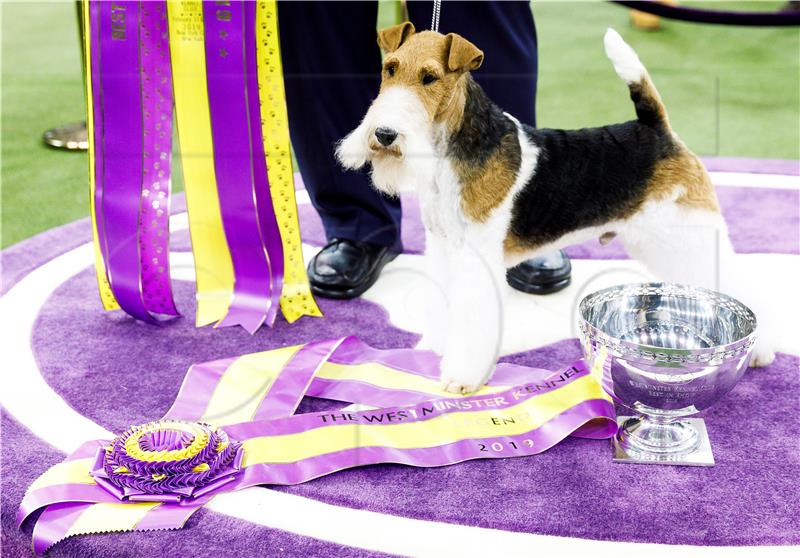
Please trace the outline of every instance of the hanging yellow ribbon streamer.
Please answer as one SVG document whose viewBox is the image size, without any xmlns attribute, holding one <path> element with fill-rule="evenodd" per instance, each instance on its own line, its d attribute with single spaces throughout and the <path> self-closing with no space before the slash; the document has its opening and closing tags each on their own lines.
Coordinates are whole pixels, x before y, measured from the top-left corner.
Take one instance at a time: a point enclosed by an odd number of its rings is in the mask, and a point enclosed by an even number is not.
<svg viewBox="0 0 800 558">
<path fill-rule="evenodd" d="M 206 72 L 202 2 L 198 0 L 177 0 L 168 2 L 168 14 L 176 114 L 190 228 L 196 275 L 196 298 L 197 302 L 196 323 L 198 327 L 216 322 L 226 315 L 232 296 L 234 281 L 233 267 L 222 224 L 216 182 L 208 98 L 206 86 Z"/>
<path fill-rule="evenodd" d="M 258 70 L 264 149 L 266 154 L 271 196 L 281 234 L 284 257 L 284 279 L 280 303 L 283 314 L 290 324 L 303 316 L 323 316 L 310 291 L 303 257 L 295 195 L 287 112 L 280 51 L 277 15 L 277 3 L 273 1 L 258 2 L 256 20 Z"/>
<path fill-rule="evenodd" d="M 119 309 L 119 305 L 111 289 L 107 276 L 104 260 L 100 246 L 96 219 L 95 204 L 96 179 L 95 174 L 95 159 L 96 155 L 94 140 L 94 109 L 92 92 L 91 51 L 91 32 L 88 0 L 82 3 L 83 34 L 82 45 L 84 52 L 84 68 L 87 115 L 86 119 L 88 138 L 89 184 L 90 210 L 96 274 L 101 301 L 104 309 L 109 310 Z"/>
</svg>

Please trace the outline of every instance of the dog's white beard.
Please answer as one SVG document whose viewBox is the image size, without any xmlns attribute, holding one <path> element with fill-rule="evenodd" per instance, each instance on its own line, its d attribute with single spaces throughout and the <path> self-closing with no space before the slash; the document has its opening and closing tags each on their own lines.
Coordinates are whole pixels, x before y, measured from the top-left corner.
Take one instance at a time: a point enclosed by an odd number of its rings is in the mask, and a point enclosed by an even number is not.
<svg viewBox="0 0 800 558">
<path fill-rule="evenodd" d="M 376 189 L 389 195 L 397 195 L 401 192 L 415 190 L 422 186 L 427 186 L 433 182 L 434 166 L 433 147 L 428 139 L 417 134 L 405 135 L 405 144 L 402 149 L 402 156 L 396 156 L 389 154 L 371 158 L 372 167 L 371 178 Z"/>
<path fill-rule="evenodd" d="M 423 105 L 413 93 L 405 87 L 398 86 L 387 89 L 376 98 L 359 126 L 338 144 L 335 155 L 344 167 L 358 170 L 368 162 L 372 164 L 371 178 L 376 189 L 388 195 L 395 196 L 402 191 L 412 190 L 421 185 L 428 186 L 433 180 L 435 159 L 431 135 L 431 125 Z M 375 149 L 374 130 L 379 127 L 387 127 L 398 131 L 398 137 L 389 149 Z"/>
</svg>

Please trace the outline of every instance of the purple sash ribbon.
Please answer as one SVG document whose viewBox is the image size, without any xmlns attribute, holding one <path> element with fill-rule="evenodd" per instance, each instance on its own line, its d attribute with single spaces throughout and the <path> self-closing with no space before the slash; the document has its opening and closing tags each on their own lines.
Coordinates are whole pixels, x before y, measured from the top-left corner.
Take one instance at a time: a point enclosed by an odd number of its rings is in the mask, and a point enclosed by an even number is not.
<svg viewBox="0 0 800 558">
<path fill-rule="evenodd" d="M 231 256 L 235 277 L 233 297 L 227 315 L 218 323 L 218 327 L 240 325 L 253 334 L 265 321 L 271 326 L 277 313 L 282 284 L 283 260 L 282 247 L 270 196 L 265 156 L 261 132 L 256 62 L 255 25 L 255 4 L 251 2 L 233 1 L 229 3 L 203 3 L 208 93 L 214 152 L 214 161 L 223 225 Z"/>
<path fill-rule="evenodd" d="M 127 435 L 148 431 L 148 425 L 133 428 L 113 442 L 99 440 L 84 444 L 64 461 L 88 459 L 97 484 L 52 484 L 26 492 L 17 514 L 18 525 L 37 509 L 45 508 L 34 529 L 34 548 L 39 554 L 63 538 L 80 514 L 92 503 L 139 501 L 161 502 L 129 529 L 135 530 L 180 528 L 191 513 L 218 494 L 261 484 L 283 485 L 300 483 L 347 468 L 376 463 L 400 463 L 421 467 L 448 465 L 471 459 L 527 456 L 542 453 L 569 435 L 595 439 L 608 438 L 617 431 L 613 404 L 598 390 L 582 388 L 575 396 L 560 395 L 550 401 L 557 414 L 525 431 L 516 427 L 516 433 L 467 437 L 463 425 L 469 414 L 492 410 L 491 417 L 521 418 L 517 407 L 537 397 L 568 388 L 576 381 L 586 381 L 591 372 L 582 360 L 555 372 L 507 364 L 499 365 L 489 385 L 508 387 L 466 397 L 440 398 L 410 388 L 399 390 L 354 380 L 332 380 L 315 376 L 326 362 L 350 366 L 379 364 L 414 377 L 432 378 L 438 366 L 438 356 L 413 349 L 375 350 L 353 337 L 309 343 L 299 348 L 288 360 L 260 402 L 251 422 L 224 425 L 221 435 L 232 442 L 217 451 L 237 452 L 236 459 L 224 461 L 207 485 L 185 483 L 179 478 L 150 495 L 110 484 L 116 474 L 126 474 L 130 471 L 102 470 L 111 450 L 130 468 L 138 466 L 121 452 Z M 409 448 L 376 441 L 327 453 L 309 453 L 295 461 L 268 462 L 257 459 L 258 443 L 269 449 L 273 436 L 283 440 L 319 429 L 344 425 L 388 428 L 393 424 L 445 420 L 453 414 L 461 415 L 446 424 L 462 429 L 442 439 L 439 445 Z M 175 402 L 162 420 L 180 420 L 196 427 L 210 428 L 200 422 L 221 380 L 236 358 L 194 365 L 188 371 Z M 387 404 L 385 408 L 356 412 L 328 411 L 293 415 L 301 398 L 308 394 L 370 405 Z M 184 447 L 192 440 L 179 443 L 170 422 L 145 442 L 157 450 Z M 182 464 L 146 462 L 145 484 L 159 486 L 160 476 L 149 478 L 151 472 L 176 470 Z M 203 449 L 203 459 L 212 464 L 220 459 Z M 256 453 L 251 464 L 244 463 L 248 458 L 251 446 Z"/>
</svg>

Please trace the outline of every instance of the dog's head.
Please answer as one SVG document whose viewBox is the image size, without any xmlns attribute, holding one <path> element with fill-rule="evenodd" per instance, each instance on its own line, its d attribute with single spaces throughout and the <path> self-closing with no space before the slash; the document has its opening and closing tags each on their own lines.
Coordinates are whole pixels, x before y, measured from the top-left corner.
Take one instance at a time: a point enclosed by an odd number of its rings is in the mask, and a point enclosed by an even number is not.
<svg viewBox="0 0 800 558">
<path fill-rule="evenodd" d="M 431 31 L 416 33 L 410 21 L 379 31 L 378 42 L 385 53 L 380 91 L 359 126 L 339 143 L 336 156 L 345 168 L 357 169 L 370 162 L 372 166 L 372 177 L 375 187 L 382 192 L 392 195 L 431 178 L 434 158 L 433 135 L 438 125 L 447 124 L 448 119 L 458 119 L 458 110 L 463 107 L 463 76 L 481 65 L 484 55 L 477 47 L 459 35 L 452 33 L 445 35 Z"/>
</svg>

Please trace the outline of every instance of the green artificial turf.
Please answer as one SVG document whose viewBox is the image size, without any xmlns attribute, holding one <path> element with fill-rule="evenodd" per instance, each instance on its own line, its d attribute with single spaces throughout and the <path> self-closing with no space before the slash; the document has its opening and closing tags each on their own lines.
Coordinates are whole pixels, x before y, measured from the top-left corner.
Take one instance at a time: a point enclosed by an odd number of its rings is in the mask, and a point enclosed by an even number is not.
<svg viewBox="0 0 800 558">
<path fill-rule="evenodd" d="M 666 104 L 672 126 L 697 154 L 768 158 L 800 158 L 800 30 L 796 28 L 753 28 L 695 24 L 662 20 L 663 28 L 657 32 L 636 30 L 629 23 L 627 10 L 614 5 L 580 2 L 534 2 L 539 42 L 540 79 L 537 111 L 540 126 L 566 128 L 593 126 L 632 118 L 633 114 L 626 87 L 617 77 L 603 51 L 602 36 L 606 27 L 616 28 L 634 48 L 649 71 Z M 737 10 L 776 10 L 783 2 L 680 2 L 684 5 Z"/>
<path fill-rule="evenodd" d="M 636 31 L 629 26 L 627 10 L 604 2 L 534 2 L 539 39 L 540 83 L 538 98 L 539 125 L 550 127 L 583 127 L 631 119 L 633 112 L 625 87 L 615 75 L 602 49 L 602 36 L 606 27 L 613 26 L 633 45 L 650 71 L 669 109 L 673 126 L 698 154 L 772 158 L 800 158 L 800 30 L 712 26 L 666 21 L 658 32 Z M 88 214 L 86 155 L 49 150 L 41 144 L 41 133 L 51 126 L 83 119 L 84 105 L 75 8 L 73 2 L 2 2 L 2 224 L 0 244 L 5 247 L 34 234 Z M 685 5 L 711 5 L 719 9 L 745 9 L 776 10 L 783 2 L 681 2 Z M 380 24 L 392 24 L 399 13 L 396 2 L 389 0 L 381 5 Z M 173 187 L 181 190 L 179 167 Z M 503 55 L 486 51 L 486 56 Z"/>
</svg>

